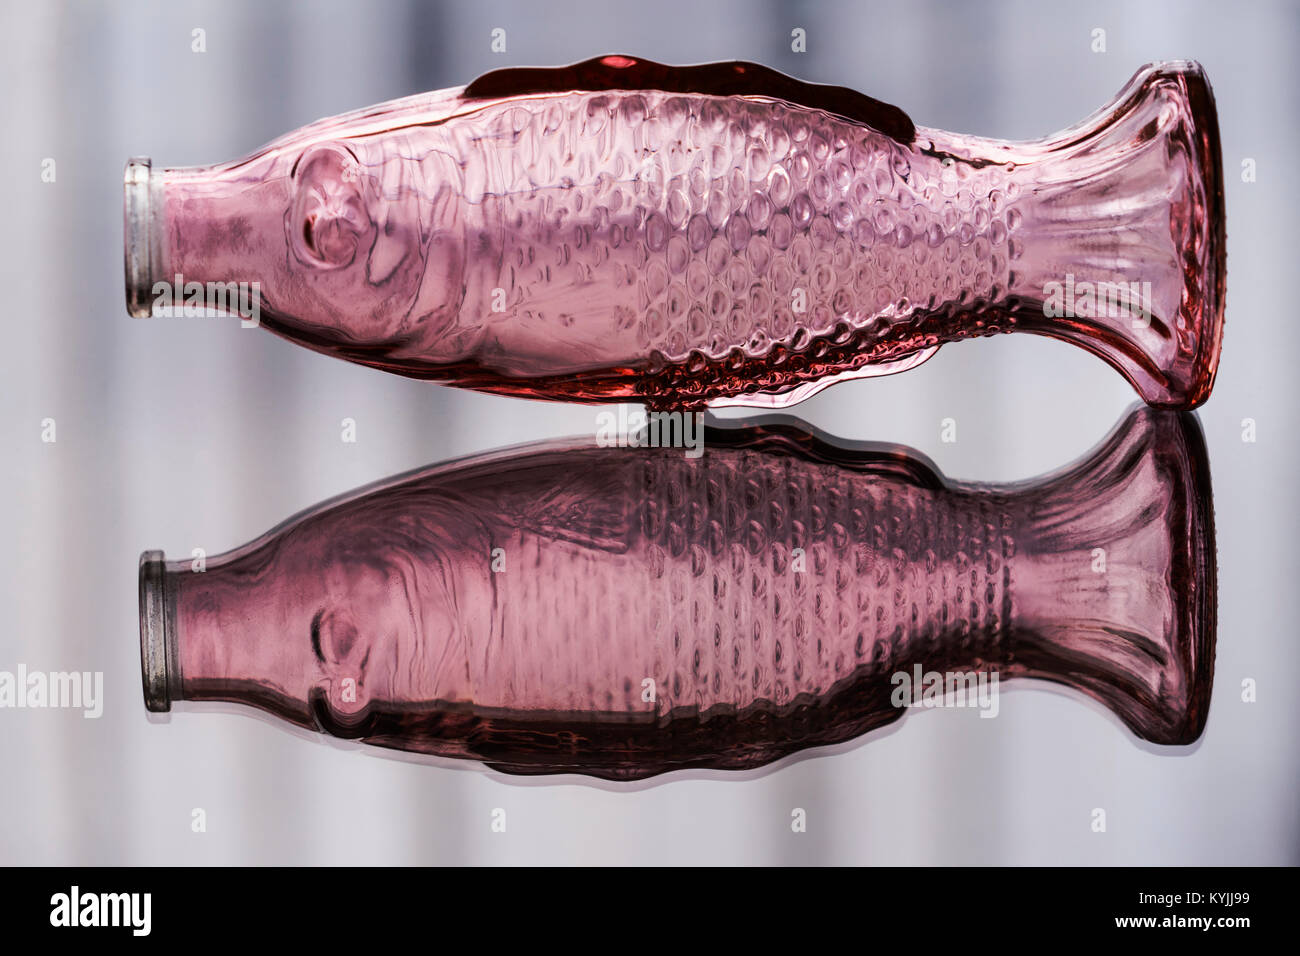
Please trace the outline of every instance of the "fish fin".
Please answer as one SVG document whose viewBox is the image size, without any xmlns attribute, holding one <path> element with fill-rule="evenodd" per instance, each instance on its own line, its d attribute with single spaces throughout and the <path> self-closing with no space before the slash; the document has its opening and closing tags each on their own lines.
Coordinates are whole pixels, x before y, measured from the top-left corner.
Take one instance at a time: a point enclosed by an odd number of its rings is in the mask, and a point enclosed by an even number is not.
<svg viewBox="0 0 1300 956">
<path fill-rule="evenodd" d="M 938 351 L 939 346 L 935 345 L 892 361 L 869 365 L 803 383 L 791 389 L 783 391 L 757 391 L 710 399 L 705 403 L 708 408 L 739 407 L 770 409 L 785 409 L 808 399 L 833 385 L 844 381 L 890 375 L 915 368 L 927 361 Z"/>
<path fill-rule="evenodd" d="M 1189 744 L 1200 736 L 1206 722 L 1213 675 L 1217 599 L 1212 497 L 1204 439 L 1195 416 L 1138 406 L 1088 459 L 1025 488 L 1028 531 L 1014 558 L 1015 576 L 1028 582 L 1015 593 L 1011 670 L 1016 674 L 1064 683 L 1101 701 L 1142 738 L 1163 744 Z"/>
<path fill-rule="evenodd" d="M 1226 269 L 1223 170 L 1214 96 L 1199 64 L 1181 61 L 1149 65 L 1140 70 L 1112 103 L 1078 126 L 1033 145 L 1043 156 L 1033 161 L 1033 201 L 1022 204 L 1023 255 L 1016 261 L 1013 294 L 1024 301 L 1019 327 L 1074 343 L 1101 357 L 1127 378 L 1150 405 L 1188 410 L 1204 402 L 1212 388 L 1218 364 L 1223 325 Z"/>
<path fill-rule="evenodd" d="M 913 143 L 916 135 L 914 123 L 901 109 L 843 87 L 809 83 L 758 64 L 740 61 L 711 63 L 687 66 L 668 66 L 640 58 L 622 55 L 606 55 L 566 66 L 533 68 L 511 67 L 487 72 L 465 87 L 461 96 L 466 99 L 494 99 L 546 93 L 652 90 L 673 93 L 719 96 L 767 97 L 834 114 L 870 127 L 907 147 Z"/>
</svg>

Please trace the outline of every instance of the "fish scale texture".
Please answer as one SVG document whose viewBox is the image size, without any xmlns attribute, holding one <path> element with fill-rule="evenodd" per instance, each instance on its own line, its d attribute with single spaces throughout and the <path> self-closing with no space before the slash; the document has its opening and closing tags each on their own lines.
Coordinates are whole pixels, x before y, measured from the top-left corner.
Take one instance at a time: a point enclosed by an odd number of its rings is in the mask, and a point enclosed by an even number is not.
<svg viewBox="0 0 1300 956">
<path fill-rule="evenodd" d="M 1009 215 L 1017 188 L 997 166 L 958 175 L 955 168 L 860 125 L 791 104 L 649 93 L 554 97 L 541 108 L 498 107 L 482 116 L 488 151 L 496 154 L 502 172 L 501 213 L 506 229 L 503 279 L 513 316 L 560 324 L 577 320 L 562 290 L 586 286 L 594 301 L 616 300 L 617 331 L 629 333 L 636 350 L 675 364 L 695 360 L 699 371 L 741 352 L 749 360 L 799 351 L 817 359 L 851 339 L 863 362 L 873 357 L 873 338 L 900 354 L 927 346 L 935 332 L 915 309 L 950 310 L 995 301 L 1008 288 L 1014 215 Z"/>
<path fill-rule="evenodd" d="M 498 598 L 506 619 L 491 659 L 477 657 L 472 681 L 480 703 L 510 708 L 667 715 L 680 709 L 733 712 L 758 704 L 784 707 L 802 695 L 821 697 L 846 678 L 888 674 L 917 660 L 959 655 L 965 660 L 999 660 L 1010 599 L 1010 519 L 999 499 L 868 479 L 843 467 L 732 449 L 711 449 L 703 458 L 628 449 L 617 486 L 608 489 L 622 503 L 617 546 L 588 539 L 561 543 L 546 531 L 526 531 L 511 541 L 523 571 L 499 576 Z M 547 508 L 555 515 L 569 514 L 569 506 L 558 500 Z M 653 681 L 654 701 L 645 700 L 646 680 Z M 583 469 L 579 454 L 569 467 Z"/>
</svg>

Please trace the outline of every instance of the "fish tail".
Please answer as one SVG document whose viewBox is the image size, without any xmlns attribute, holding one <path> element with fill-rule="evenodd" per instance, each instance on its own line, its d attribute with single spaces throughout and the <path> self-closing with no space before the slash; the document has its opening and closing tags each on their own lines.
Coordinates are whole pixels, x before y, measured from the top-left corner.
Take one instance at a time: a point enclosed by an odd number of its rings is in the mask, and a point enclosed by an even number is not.
<svg viewBox="0 0 1300 956">
<path fill-rule="evenodd" d="M 1080 125 L 1034 145 L 1043 153 L 1024 170 L 1023 187 L 1033 200 L 1016 203 L 1010 215 L 1023 217 L 1016 230 L 1023 252 L 1013 259 L 1011 293 L 1021 300 L 1022 328 L 1073 342 L 1102 357 L 1128 379 L 1150 405 L 1190 410 L 1209 396 L 1217 368 L 1222 335 L 1226 268 L 1222 161 L 1215 104 L 1211 88 L 1199 63 L 1180 61 L 1149 65 L 1140 70 L 1111 104 Z"/>
<path fill-rule="evenodd" d="M 1087 458 L 1053 477 L 1032 484 L 1024 493 L 1026 533 L 1018 550 L 1010 675 L 1042 678 L 1071 686 L 1101 701 L 1140 737 L 1161 744 L 1187 744 L 1197 739 L 1205 727 L 1212 681 L 1216 622 L 1216 560 L 1208 461 L 1199 424 L 1193 415 L 1139 407 Z"/>
</svg>

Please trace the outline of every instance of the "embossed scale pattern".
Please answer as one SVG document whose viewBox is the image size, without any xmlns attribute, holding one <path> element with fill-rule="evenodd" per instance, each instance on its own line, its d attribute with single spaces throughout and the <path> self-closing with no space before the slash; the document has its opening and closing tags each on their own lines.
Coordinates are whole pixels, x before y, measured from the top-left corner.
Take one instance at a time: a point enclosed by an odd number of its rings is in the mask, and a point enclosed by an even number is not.
<svg viewBox="0 0 1300 956">
<path fill-rule="evenodd" d="M 524 569 L 502 584 L 503 631 L 493 670 L 476 676 L 477 686 L 504 688 L 503 699 L 478 701 L 492 706 L 670 715 L 674 711 L 742 710 L 753 705 L 784 707 L 803 695 L 819 697 L 850 676 L 887 675 L 915 660 L 934 660 L 954 654 L 969 662 L 1000 660 L 1011 597 L 1012 520 L 997 495 L 953 494 L 869 477 L 828 464 L 737 449 L 713 449 L 695 462 L 675 453 L 628 450 L 617 489 L 626 502 L 625 539 L 613 554 L 528 531 L 509 540 Z M 656 701 L 643 700 L 644 680 L 653 679 Z"/>
<path fill-rule="evenodd" d="M 667 363 L 693 363 L 698 374 L 710 363 L 805 353 L 815 359 L 849 343 L 864 362 L 905 329 L 923 335 L 915 311 L 975 309 L 999 299 L 1008 290 L 1018 216 L 1012 208 L 1020 186 L 998 165 L 978 169 L 921 155 L 868 128 L 791 104 L 646 92 L 633 95 L 566 95 L 524 108 L 504 104 L 484 116 L 485 140 L 500 172 L 504 244 L 501 279 L 513 317 L 562 326 L 579 320 L 567 291 L 585 286 L 608 315 L 608 332 L 626 346 L 628 361 L 650 354 Z"/>
</svg>

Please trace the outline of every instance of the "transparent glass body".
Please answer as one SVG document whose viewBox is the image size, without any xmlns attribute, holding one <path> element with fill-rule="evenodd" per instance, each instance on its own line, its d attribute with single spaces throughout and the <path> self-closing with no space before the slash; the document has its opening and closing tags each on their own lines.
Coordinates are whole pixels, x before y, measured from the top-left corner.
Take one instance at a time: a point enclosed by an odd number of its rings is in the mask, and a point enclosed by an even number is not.
<svg viewBox="0 0 1300 956">
<path fill-rule="evenodd" d="M 127 297 L 132 314 L 149 315 L 159 283 L 258 283 L 261 325 L 310 348 L 401 374 L 513 395 L 581 401 L 640 400 L 656 405 L 727 404 L 786 406 L 835 381 L 913 368 L 946 342 L 1001 332 L 1028 331 L 1072 342 L 1110 362 L 1153 405 L 1186 409 L 1206 400 L 1220 353 L 1225 271 L 1222 172 L 1213 94 L 1198 64 L 1172 61 L 1142 68 L 1110 105 L 1076 127 L 1038 141 L 1012 143 L 918 127 L 901 111 L 847 90 L 805 84 L 751 63 L 672 68 L 628 57 L 607 57 L 557 70 L 501 70 L 462 88 L 412 97 L 308 125 L 242 160 L 204 168 L 153 170 L 147 160 L 134 160 L 127 170 Z"/>
</svg>

